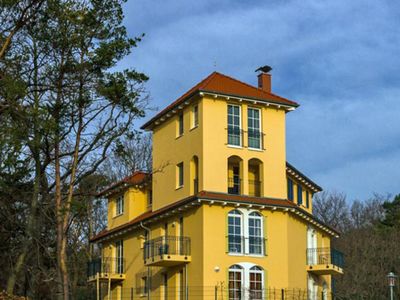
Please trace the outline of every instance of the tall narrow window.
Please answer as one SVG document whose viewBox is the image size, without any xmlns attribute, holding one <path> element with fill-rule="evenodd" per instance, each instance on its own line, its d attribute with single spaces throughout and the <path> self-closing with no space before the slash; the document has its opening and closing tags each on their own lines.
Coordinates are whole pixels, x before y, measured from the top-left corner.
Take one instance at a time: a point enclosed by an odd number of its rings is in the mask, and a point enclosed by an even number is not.
<svg viewBox="0 0 400 300">
<path fill-rule="evenodd" d="M 183 112 L 181 112 L 178 116 L 178 136 L 179 136 L 183 135 L 184 129 L 184 123 Z"/>
<path fill-rule="evenodd" d="M 229 268 L 229 287 L 228 285 L 229 293 L 229 300 L 239 300 L 243 298 L 242 284 L 243 274 L 243 270 L 239 265 L 234 265 Z"/>
<path fill-rule="evenodd" d="M 150 188 L 147 193 L 147 208 L 149 211 L 152 207 L 152 191 Z"/>
<path fill-rule="evenodd" d="M 123 255 L 123 240 L 120 240 L 116 242 L 116 263 L 115 261 L 116 267 L 116 272 L 117 274 L 121 274 L 124 273 Z"/>
<path fill-rule="evenodd" d="M 248 108 L 248 147 L 251 148 L 257 149 L 261 149 L 261 138 L 260 109 Z"/>
<path fill-rule="evenodd" d="M 289 177 L 287 180 L 287 186 L 288 200 L 293 201 L 293 182 Z"/>
<path fill-rule="evenodd" d="M 309 204 L 310 204 L 309 201 L 310 194 L 309 196 L 309 191 L 306 191 L 306 207 L 309 208 L 310 207 Z"/>
<path fill-rule="evenodd" d="M 146 276 L 145 276 L 141 278 L 142 293 L 143 295 L 147 295 L 149 290 L 149 278 Z"/>
<path fill-rule="evenodd" d="M 250 295 L 249 299 L 256 300 L 262 300 L 263 298 L 263 271 L 260 267 L 256 266 L 255 266 L 250 269 L 249 279 L 250 289 L 249 288 Z"/>
<path fill-rule="evenodd" d="M 234 210 L 228 213 L 228 251 L 231 253 L 241 253 L 243 252 L 242 231 L 242 215 L 238 210 Z"/>
<path fill-rule="evenodd" d="M 184 183 L 184 175 L 183 162 L 182 162 L 177 165 L 177 188 L 182 187 Z"/>
<path fill-rule="evenodd" d="M 301 205 L 303 203 L 302 190 L 302 186 L 299 184 L 297 184 L 297 199 L 298 205 Z"/>
<path fill-rule="evenodd" d="M 163 278 L 164 294 L 164 300 L 167 300 L 168 298 L 168 275 L 167 273 L 163 273 Z"/>
<path fill-rule="evenodd" d="M 116 216 L 123 214 L 124 210 L 124 195 L 121 195 L 117 197 L 116 202 Z"/>
<path fill-rule="evenodd" d="M 241 133 L 240 106 L 232 105 L 228 105 L 228 145 L 239 146 L 243 145 L 242 144 L 241 137 Z"/>
<path fill-rule="evenodd" d="M 249 254 L 263 255 L 263 244 L 262 223 L 262 216 L 256 212 L 251 212 L 248 219 L 249 249 Z"/>
<path fill-rule="evenodd" d="M 192 114 L 192 121 L 193 119 L 192 128 L 193 128 L 197 127 L 199 122 L 198 113 L 198 105 L 196 105 L 193 107 Z"/>
</svg>

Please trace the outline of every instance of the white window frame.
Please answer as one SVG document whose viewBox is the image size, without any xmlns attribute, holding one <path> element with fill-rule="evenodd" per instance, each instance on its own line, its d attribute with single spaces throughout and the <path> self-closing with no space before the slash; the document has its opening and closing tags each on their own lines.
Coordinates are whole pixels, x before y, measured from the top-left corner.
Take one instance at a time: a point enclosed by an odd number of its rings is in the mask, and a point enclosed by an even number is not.
<svg viewBox="0 0 400 300">
<path fill-rule="evenodd" d="M 123 195 L 119 195 L 116 199 L 116 205 L 115 216 L 119 216 L 123 214 L 124 212 L 124 195 L 122 194 Z"/>
<path fill-rule="evenodd" d="M 240 299 L 250 299 L 250 273 L 256 273 L 261 274 L 262 294 L 262 298 L 260 299 L 265 299 L 265 270 L 260 266 L 253 263 L 243 262 L 239 263 L 237 263 L 229 267 L 228 272 L 228 290 L 229 288 L 229 272 L 241 272 L 241 290 L 242 290 Z M 229 298 L 229 291 L 228 293 L 228 300 L 237 300 L 234 298 Z M 255 267 L 256 267 L 260 269 L 261 270 L 251 270 Z M 240 267 L 240 269 L 238 268 L 232 268 L 235 267 Z"/>
<path fill-rule="evenodd" d="M 239 105 L 232 104 L 228 104 L 227 115 L 227 124 L 228 136 L 227 143 L 229 147 L 240 148 L 244 147 L 243 146 L 242 133 L 242 107 Z M 229 111 L 229 106 L 234 107 L 238 107 L 239 115 L 239 145 L 229 144 L 229 114 L 228 109 Z"/>
<path fill-rule="evenodd" d="M 248 214 L 247 230 L 248 228 L 248 251 L 249 255 L 264 255 L 264 251 L 265 251 L 264 247 L 264 242 L 263 237 L 264 239 L 263 221 L 263 217 L 260 213 L 256 211 L 253 211 Z M 261 246 L 260 253 L 251 253 L 250 250 L 250 238 L 252 237 L 261 239 L 261 243 L 260 248 Z M 257 220 L 261 221 L 260 222 L 260 226 L 259 231 L 260 229 L 260 234 L 258 235 L 250 235 L 250 219 Z M 252 214 L 257 214 L 255 215 Z"/>
<path fill-rule="evenodd" d="M 228 230 L 228 238 L 226 242 L 228 243 L 228 255 L 242 255 L 256 257 L 261 257 L 266 254 L 264 224 L 265 220 L 261 212 L 256 210 L 249 210 L 237 208 L 228 212 L 227 218 L 228 218 L 227 222 Z M 241 240 L 241 252 L 236 252 L 230 251 L 229 238 L 229 217 L 240 216 L 236 215 L 230 214 L 235 211 L 240 212 L 241 224 L 241 234 L 240 232 Z M 260 238 L 262 239 L 261 248 L 261 253 L 250 253 L 250 239 L 249 230 L 250 232 L 249 223 L 249 218 L 258 218 L 260 221 L 260 226 L 261 234 Z M 257 213 L 259 216 L 249 216 L 253 213 Z"/>
<path fill-rule="evenodd" d="M 184 185 L 184 164 L 185 163 L 181 162 L 176 165 L 176 189 L 179 189 L 183 187 Z M 181 182 L 180 178 L 181 179 L 182 177 L 182 182 Z"/>
<path fill-rule="evenodd" d="M 257 147 L 250 147 L 249 138 L 249 134 L 247 134 L 247 138 L 248 148 L 254 150 L 260 150 L 263 148 L 262 135 L 262 129 L 261 131 L 262 122 L 261 109 L 253 107 L 248 107 L 247 110 L 247 120 L 249 120 L 249 110 L 255 110 L 259 112 L 258 125 L 259 135 L 260 135 L 259 139 L 260 147 L 256 148 Z M 248 132 L 246 133 L 249 133 L 249 121 L 248 124 Z"/>
<path fill-rule="evenodd" d="M 192 128 L 190 129 L 193 129 L 197 127 L 198 127 L 199 123 L 199 109 L 198 104 L 197 104 L 193 106 L 192 111 Z"/>
<path fill-rule="evenodd" d="M 244 247 L 243 232 L 243 216 L 242 212 L 236 209 L 232 210 L 228 213 L 228 241 L 227 239 L 228 247 L 228 252 L 231 254 L 243 254 Z M 230 235 L 229 230 L 231 226 L 229 223 L 229 218 L 238 219 L 239 219 L 240 223 L 239 225 L 240 231 L 239 235 L 235 234 L 231 234 Z M 231 235 L 234 238 L 238 236 L 240 241 L 240 247 L 239 251 L 231 251 L 230 239 Z M 236 241 L 232 244 L 238 244 Z M 234 228 L 238 226 L 233 225 Z"/>
<path fill-rule="evenodd" d="M 244 299 L 243 296 L 244 296 L 243 293 L 245 289 L 244 284 L 244 270 L 242 266 L 238 264 L 237 264 L 230 266 L 228 272 L 228 300 L 239 300 Z M 235 297 L 230 297 L 230 293 L 231 289 L 229 287 L 231 281 L 230 280 L 230 273 L 236 273 L 240 274 L 240 294 L 239 298 Z M 233 290 L 237 290 L 238 289 L 234 287 Z"/>
</svg>

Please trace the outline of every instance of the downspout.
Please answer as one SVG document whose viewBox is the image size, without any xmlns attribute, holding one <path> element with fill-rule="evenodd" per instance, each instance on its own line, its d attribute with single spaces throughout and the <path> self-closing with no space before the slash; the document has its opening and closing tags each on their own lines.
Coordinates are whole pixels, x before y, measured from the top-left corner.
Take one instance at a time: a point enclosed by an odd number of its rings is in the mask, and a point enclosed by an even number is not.
<svg viewBox="0 0 400 300">
<path fill-rule="evenodd" d="M 151 299 L 150 295 L 151 291 L 151 287 L 150 270 L 150 266 L 147 267 L 147 272 L 148 284 L 147 299 L 149 300 Z M 145 230 L 148 232 L 148 240 L 151 240 L 151 232 L 150 228 L 147 227 L 143 225 L 143 222 L 140 222 L 140 226 Z"/>
</svg>

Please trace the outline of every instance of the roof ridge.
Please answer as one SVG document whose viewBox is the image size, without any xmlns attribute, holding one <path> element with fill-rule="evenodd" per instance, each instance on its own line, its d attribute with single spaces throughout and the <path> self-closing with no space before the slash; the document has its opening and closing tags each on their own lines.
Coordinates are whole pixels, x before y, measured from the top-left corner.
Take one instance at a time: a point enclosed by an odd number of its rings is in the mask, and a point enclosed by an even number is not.
<svg viewBox="0 0 400 300">
<path fill-rule="evenodd" d="M 287 101 L 287 100 L 296 104 L 297 104 L 295 101 L 287 99 L 271 92 L 268 92 L 262 89 L 245 82 L 238 79 L 232 77 L 228 75 L 222 74 L 224 73 L 216 72 L 217 71 L 213 72 L 216 73 L 227 78 L 231 80 L 233 80 L 249 87 L 257 90 L 265 94 L 266 95 L 271 96 L 271 95 Z"/>
</svg>

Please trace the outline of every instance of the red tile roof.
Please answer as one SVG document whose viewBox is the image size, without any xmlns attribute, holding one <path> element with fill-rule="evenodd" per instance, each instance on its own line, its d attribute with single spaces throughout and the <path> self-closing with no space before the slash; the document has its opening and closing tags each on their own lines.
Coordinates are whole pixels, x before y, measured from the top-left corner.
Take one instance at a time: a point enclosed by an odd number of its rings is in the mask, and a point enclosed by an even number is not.
<svg viewBox="0 0 400 300">
<path fill-rule="evenodd" d="M 112 184 L 97 194 L 98 196 L 102 196 L 113 190 L 118 187 L 124 184 L 133 185 L 144 183 L 147 180 L 151 179 L 151 174 L 141 171 L 137 171 L 132 174 L 128 176 L 127 176 L 119 181 Z"/>
<path fill-rule="evenodd" d="M 140 224 L 140 222 L 146 221 L 156 216 L 162 215 L 166 212 L 177 208 L 198 199 L 222 201 L 228 201 L 240 203 L 245 203 L 261 205 L 282 207 L 299 210 L 306 215 L 338 234 L 336 230 L 323 223 L 312 215 L 291 201 L 284 199 L 277 199 L 261 197 L 255 197 L 239 195 L 234 195 L 223 193 L 200 191 L 197 195 L 188 197 L 157 210 L 143 213 L 134 219 L 110 230 L 103 230 L 95 236 L 90 239 L 90 242 L 94 242 L 113 234 Z"/>
<path fill-rule="evenodd" d="M 193 87 L 172 103 L 147 122 L 140 128 L 147 129 L 158 119 L 169 111 L 176 107 L 192 96 L 201 92 L 207 92 L 226 95 L 227 96 L 234 96 L 253 99 L 259 101 L 281 104 L 293 107 L 300 106 L 295 102 L 266 91 L 233 78 L 217 72 L 214 72 Z"/>
</svg>

